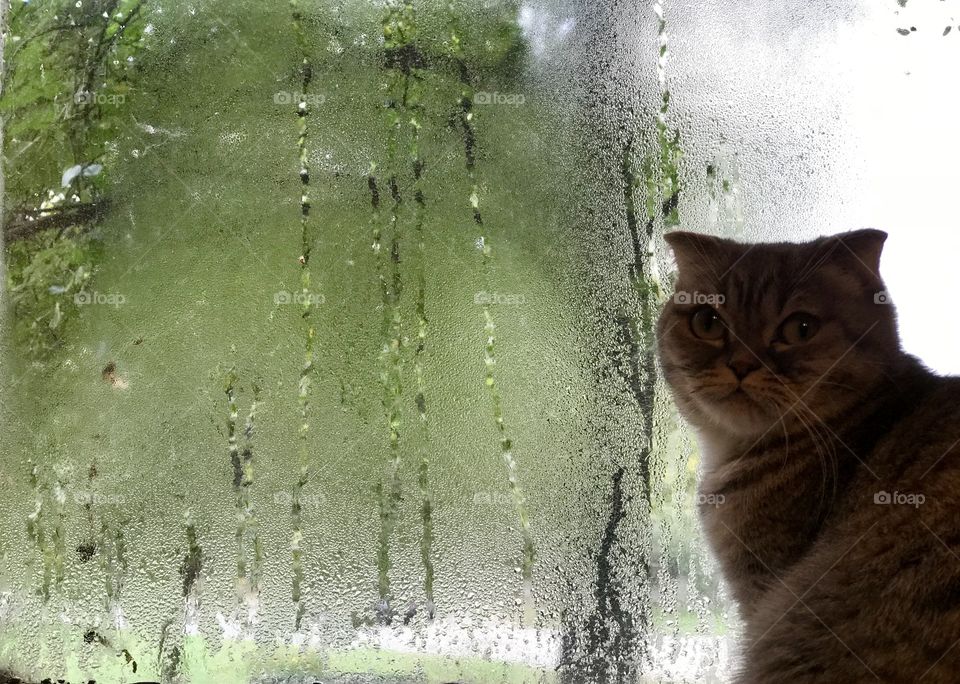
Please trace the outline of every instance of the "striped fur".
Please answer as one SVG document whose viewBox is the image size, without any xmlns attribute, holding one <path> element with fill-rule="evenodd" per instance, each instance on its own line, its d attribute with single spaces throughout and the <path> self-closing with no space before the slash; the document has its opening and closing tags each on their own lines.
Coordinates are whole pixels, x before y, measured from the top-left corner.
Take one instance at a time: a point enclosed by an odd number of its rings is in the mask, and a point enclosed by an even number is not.
<svg viewBox="0 0 960 684">
<path fill-rule="evenodd" d="M 688 233 L 667 235 L 678 263 L 677 296 L 665 306 L 658 325 L 660 361 L 680 411 L 697 432 L 701 448 L 700 514 L 704 531 L 744 621 L 745 635 L 737 682 L 960 682 L 960 378 L 938 377 L 900 349 L 894 308 L 887 300 L 878 268 L 884 233 L 865 230 L 810 242 L 749 245 Z M 777 339 L 780 322 L 797 310 L 817 316 L 821 329 L 808 341 L 791 345 Z M 689 319 L 708 300 L 725 325 L 721 340 L 703 340 L 694 335 Z"/>
</svg>

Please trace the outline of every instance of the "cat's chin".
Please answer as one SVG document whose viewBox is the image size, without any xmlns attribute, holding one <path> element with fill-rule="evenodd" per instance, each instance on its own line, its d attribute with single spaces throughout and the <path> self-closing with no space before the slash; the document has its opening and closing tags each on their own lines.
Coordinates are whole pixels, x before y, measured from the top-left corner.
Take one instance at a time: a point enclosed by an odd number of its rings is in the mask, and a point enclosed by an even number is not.
<svg viewBox="0 0 960 684">
<path fill-rule="evenodd" d="M 721 399 L 704 403 L 698 407 L 710 424 L 699 426 L 720 431 L 734 437 L 748 439 L 761 438 L 766 434 L 773 432 L 780 425 L 781 415 L 775 412 L 771 405 L 760 401 L 744 390 L 740 389 L 730 393 Z"/>
</svg>

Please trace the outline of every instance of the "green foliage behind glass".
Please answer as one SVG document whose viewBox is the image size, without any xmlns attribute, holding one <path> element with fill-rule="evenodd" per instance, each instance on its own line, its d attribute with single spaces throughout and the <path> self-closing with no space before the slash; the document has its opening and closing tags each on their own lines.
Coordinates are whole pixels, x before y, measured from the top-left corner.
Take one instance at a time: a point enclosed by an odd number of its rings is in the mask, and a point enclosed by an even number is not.
<svg viewBox="0 0 960 684">
<path fill-rule="evenodd" d="M 137 68 L 137 56 L 145 39 L 142 0 L 96 0 L 80 3 L 64 1 L 17 3 L 10 11 L 5 59 L 8 65 L 0 107 L 4 122 L 8 206 L 17 207 L 39 198 L 46 189 L 59 186 L 64 170 L 76 164 L 102 163 L 122 121 L 125 102 L 132 96 L 132 80 Z"/>
<path fill-rule="evenodd" d="M 61 337 L 65 324 L 78 309 L 77 295 L 83 292 L 90 277 L 94 253 L 93 241 L 78 228 L 73 227 L 60 234 L 57 230 L 51 229 L 10 244 L 7 251 L 7 286 L 16 322 L 16 333 L 20 343 L 25 344 L 33 355 L 38 355 L 56 346 Z"/>
<path fill-rule="evenodd" d="M 75 310 L 74 295 L 83 290 L 93 271 L 91 241 L 85 234 L 99 213 L 72 212 L 76 207 L 101 203 L 110 177 L 112 144 L 125 121 L 125 107 L 133 92 L 132 82 L 146 35 L 143 0 L 99 0 L 77 1 L 16 2 L 9 15 L 5 51 L 6 65 L 0 111 L 3 118 L 6 194 L 3 198 L 8 267 L 7 283 L 13 306 L 17 335 L 34 355 L 55 347 L 65 322 Z M 64 172 L 71 167 L 98 164 L 96 174 L 78 174 L 63 188 Z M 75 223 L 66 216 L 81 216 Z"/>
<path fill-rule="evenodd" d="M 514 74 L 525 51 L 525 46 L 518 21 L 519 3 L 514 0 L 454 0 L 448 4 L 446 14 L 427 13 L 420 22 L 427 27 L 423 32 L 428 36 L 444 36 L 442 41 L 425 40 L 423 49 L 431 58 L 449 54 L 450 23 L 454 23 L 463 51 L 464 61 L 472 70 L 489 77 L 505 79 Z M 432 30 L 431 23 L 445 21 L 449 30 Z"/>
</svg>

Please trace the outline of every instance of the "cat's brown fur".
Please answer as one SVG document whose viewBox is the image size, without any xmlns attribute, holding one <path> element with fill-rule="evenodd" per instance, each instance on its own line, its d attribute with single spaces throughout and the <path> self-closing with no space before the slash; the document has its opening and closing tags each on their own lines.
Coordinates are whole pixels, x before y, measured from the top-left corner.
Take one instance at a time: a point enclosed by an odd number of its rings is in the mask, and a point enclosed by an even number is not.
<svg viewBox="0 0 960 684">
<path fill-rule="evenodd" d="M 736 682 L 958 682 L 960 674 L 960 378 L 938 377 L 900 349 L 893 306 L 887 301 L 878 268 L 885 233 L 866 229 L 802 244 L 745 244 L 689 233 L 668 234 L 678 265 L 677 294 L 665 307 L 658 326 L 661 365 L 682 414 L 698 433 L 703 462 L 700 514 L 703 528 L 745 622 L 744 649 Z M 720 340 L 698 339 L 689 320 L 700 305 L 682 301 L 689 299 L 710 297 L 723 321 Z M 781 322 L 797 309 L 818 317 L 821 327 L 810 339 L 790 345 L 776 340 Z"/>
</svg>

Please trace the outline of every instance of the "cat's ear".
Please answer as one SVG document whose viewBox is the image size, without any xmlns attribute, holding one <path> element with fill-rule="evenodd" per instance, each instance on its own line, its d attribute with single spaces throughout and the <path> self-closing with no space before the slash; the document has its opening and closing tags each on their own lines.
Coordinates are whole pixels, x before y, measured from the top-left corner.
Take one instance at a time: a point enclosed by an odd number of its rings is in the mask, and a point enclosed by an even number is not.
<svg viewBox="0 0 960 684">
<path fill-rule="evenodd" d="M 842 260 L 853 263 L 855 269 L 862 266 L 875 278 L 879 278 L 880 259 L 884 243 L 887 237 L 887 232 L 875 229 L 862 229 L 836 235 L 826 238 L 826 245 L 830 248 L 831 258 L 837 260 Z"/>
<path fill-rule="evenodd" d="M 718 277 L 726 270 L 727 266 L 722 265 L 729 262 L 731 241 L 716 237 L 687 231 L 675 231 L 663 235 L 664 239 L 673 252 L 678 271 L 681 278 L 688 276 L 693 279 L 700 279 L 704 277 Z"/>
</svg>

